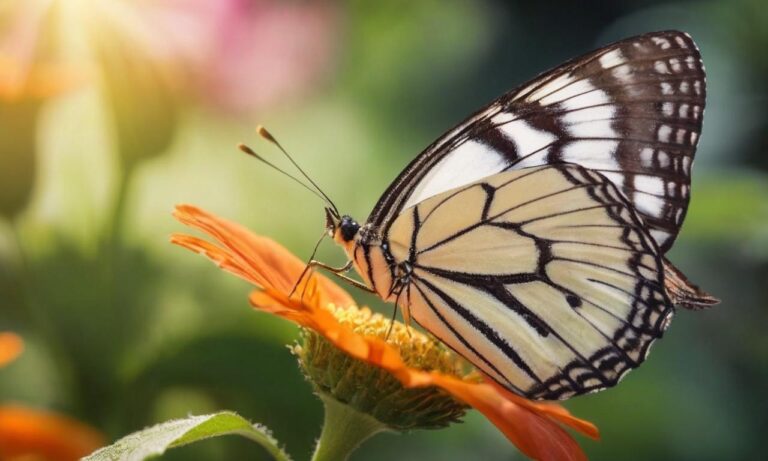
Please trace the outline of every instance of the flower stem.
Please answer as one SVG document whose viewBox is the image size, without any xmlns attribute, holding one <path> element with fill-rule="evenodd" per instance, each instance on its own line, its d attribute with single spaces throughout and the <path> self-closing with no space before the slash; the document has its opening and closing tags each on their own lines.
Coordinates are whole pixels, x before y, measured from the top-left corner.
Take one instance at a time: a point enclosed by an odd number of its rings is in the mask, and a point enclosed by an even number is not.
<svg viewBox="0 0 768 461">
<path fill-rule="evenodd" d="M 372 417 L 338 401 L 332 397 L 320 393 L 319 395 L 325 407 L 325 414 L 322 432 L 316 446 L 312 461 L 345 461 L 356 448 L 364 441 L 376 434 L 387 430 L 386 426 Z"/>
<path fill-rule="evenodd" d="M 134 168 L 128 164 L 120 173 L 112 207 L 110 219 L 107 224 L 107 249 L 110 253 L 110 256 L 114 256 L 118 251 L 122 244 L 123 235 L 127 206 L 134 175 Z"/>
</svg>

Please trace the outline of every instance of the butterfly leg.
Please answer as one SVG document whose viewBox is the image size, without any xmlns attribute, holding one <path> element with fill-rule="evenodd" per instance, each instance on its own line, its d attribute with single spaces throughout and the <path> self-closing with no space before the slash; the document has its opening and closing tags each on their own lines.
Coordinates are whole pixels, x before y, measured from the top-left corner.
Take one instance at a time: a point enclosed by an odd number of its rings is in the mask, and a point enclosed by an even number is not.
<svg viewBox="0 0 768 461">
<path fill-rule="evenodd" d="M 391 333 L 395 322 L 399 303 L 400 296 L 402 292 L 403 291 L 399 291 L 397 294 L 394 305 L 389 327 L 385 337 L 386 342 L 389 338 Z"/>
<path fill-rule="evenodd" d="M 376 294 L 375 290 L 374 290 L 363 283 L 343 274 L 352 268 L 353 263 L 350 259 L 343 267 L 336 268 L 315 260 L 311 260 L 308 265 L 308 267 L 319 267 L 327 270 L 340 279 L 360 289 L 370 293 Z"/>
<path fill-rule="evenodd" d="M 410 287 L 412 267 L 408 262 L 404 262 L 398 265 L 398 276 L 393 284 L 387 299 L 394 293 L 396 293 L 395 306 L 395 312 L 393 315 L 393 320 L 398 308 L 401 308 L 403 318 L 407 331 L 410 337 L 410 324 L 411 320 L 410 313 Z M 404 291 L 407 291 L 407 305 L 400 305 L 400 298 Z"/>
<path fill-rule="evenodd" d="M 405 324 L 407 328 L 410 328 L 411 320 L 410 310 L 410 306 L 411 292 L 410 284 L 408 284 L 406 288 L 407 293 L 406 297 L 406 301 L 405 305 L 401 306 L 402 313 Z M 410 336 L 410 329 L 407 330 Z"/>
</svg>

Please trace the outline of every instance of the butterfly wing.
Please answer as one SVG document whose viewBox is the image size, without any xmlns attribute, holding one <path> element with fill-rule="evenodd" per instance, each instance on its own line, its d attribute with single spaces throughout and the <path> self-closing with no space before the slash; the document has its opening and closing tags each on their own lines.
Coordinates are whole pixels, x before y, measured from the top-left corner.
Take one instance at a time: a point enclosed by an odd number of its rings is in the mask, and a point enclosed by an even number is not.
<svg viewBox="0 0 768 461">
<path fill-rule="evenodd" d="M 689 200 L 691 169 L 702 122 L 705 99 L 705 76 L 697 46 L 687 34 L 674 30 L 643 35 L 620 41 L 568 62 L 538 77 L 496 100 L 444 135 L 418 156 L 390 186 L 372 212 L 369 221 L 376 228 L 385 229 L 402 210 L 440 193 L 504 171 L 561 162 L 575 163 L 602 173 L 622 191 L 642 217 L 663 253 L 670 248 L 683 221 Z"/>
<path fill-rule="evenodd" d="M 478 182 L 433 196 L 408 209 L 396 218 L 384 237 L 396 261 L 408 261 L 409 278 L 400 295 L 400 304 L 416 321 L 501 384 L 522 395 L 536 399 L 562 399 L 612 386 L 629 370 L 642 363 L 653 340 L 661 336 L 674 311 L 663 287 L 663 257 L 630 204 L 614 185 L 602 175 L 575 165 L 564 164 L 516 170 L 493 175 Z"/>
</svg>

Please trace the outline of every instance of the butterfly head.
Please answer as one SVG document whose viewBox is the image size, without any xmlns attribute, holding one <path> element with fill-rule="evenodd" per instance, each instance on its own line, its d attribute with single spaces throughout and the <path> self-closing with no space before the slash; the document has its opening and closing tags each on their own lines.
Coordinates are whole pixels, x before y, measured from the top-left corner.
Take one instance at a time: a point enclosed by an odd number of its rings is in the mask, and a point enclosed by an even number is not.
<svg viewBox="0 0 768 461">
<path fill-rule="evenodd" d="M 326 229 L 329 235 L 338 243 L 344 245 L 354 240 L 354 239 L 361 227 L 353 218 L 347 215 L 340 216 L 334 209 L 326 208 Z"/>
</svg>

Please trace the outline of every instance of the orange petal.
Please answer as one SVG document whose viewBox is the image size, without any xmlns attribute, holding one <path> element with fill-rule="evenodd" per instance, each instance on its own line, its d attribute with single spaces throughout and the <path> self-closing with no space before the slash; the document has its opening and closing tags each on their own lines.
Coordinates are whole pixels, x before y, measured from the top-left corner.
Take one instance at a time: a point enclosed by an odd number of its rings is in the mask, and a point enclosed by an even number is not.
<svg viewBox="0 0 768 461">
<path fill-rule="evenodd" d="M 205 211 L 190 205 L 181 205 L 176 207 L 174 215 L 180 222 L 207 233 L 224 246 L 218 247 L 197 238 L 184 235 L 174 234 L 171 239 L 173 243 L 204 254 L 220 265 L 224 269 L 265 289 L 272 289 L 286 294 L 291 291 L 307 265 L 281 245 L 268 238 L 256 235 L 239 225 L 211 214 Z M 317 274 L 310 278 L 316 280 L 318 301 L 324 304 L 332 303 L 341 306 L 351 305 L 355 302 L 344 290 L 324 276 Z M 296 289 L 298 294 L 303 290 L 303 284 Z"/>
<path fill-rule="evenodd" d="M 105 444 L 105 439 L 99 432 L 89 426 L 67 417 L 53 413 L 31 409 L 15 405 L 0 406 L 0 459 L 7 459 L 15 457 L 23 457 L 33 459 L 43 459 L 51 461 L 74 461 L 94 451 Z"/>
<path fill-rule="evenodd" d="M 4 366 L 17 358 L 23 350 L 23 341 L 18 335 L 8 332 L 0 332 L 0 367 Z"/>
<path fill-rule="evenodd" d="M 504 395 L 507 399 L 515 401 L 519 404 L 530 408 L 534 411 L 544 414 L 551 418 L 556 420 L 562 424 L 566 425 L 591 438 L 596 440 L 600 439 L 599 431 L 595 425 L 589 422 L 573 416 L 567 409 L 558 404 L 546 402 L 537 402 L 526 399 L 505 389 L 490 378 L 485 381 L 493 386 L 498 392 Z"/>
<path fill-rule="evenodd" d="M 330 311 L 318 304 L 301 303 L 293 299 L 289 299 L 284 294 L 272 291 L 253 291 L 250 296 L 251 304 L 260 309 L 290 320 L 302 326 L 313 330 L 321 334 L 342 350 L 354 357 L 365 361 L 372 362 L 383 359 L 384 355 L 380 350 L 385 346 L 388 351 L 393 351 L 397 359 L 402 363 L 398 352 L 393 348 L 382 341 L 375 338 L 365 337 L 356 333 L 349 327 L 340 323 Z M 386 358 L 388 364 L 392 360 L 391 355 L 387 353 Z"/>
<path fill-rule="evenodd" d="M 587 460 L 586 456 L 574 439 L 551 418 L 549 412 L 541 411 L 537 406 L 526 403 L 525 399 L 505 391 L 501 393 L 496 386 L 486 383 L 471 383 L 448 376 L 432 374 L 433 382 L 482 413 L 508 437 L 523 453 L 532 458 L 542 460 Z M 593 428 L 596 434 L 596 428 L 587 422 L 570 416 L 565 409 L 559 408 L 573 419 Z"/>
</svg>

